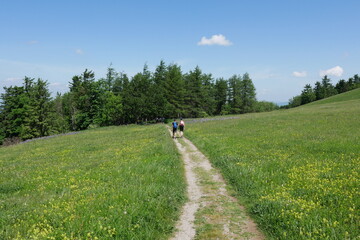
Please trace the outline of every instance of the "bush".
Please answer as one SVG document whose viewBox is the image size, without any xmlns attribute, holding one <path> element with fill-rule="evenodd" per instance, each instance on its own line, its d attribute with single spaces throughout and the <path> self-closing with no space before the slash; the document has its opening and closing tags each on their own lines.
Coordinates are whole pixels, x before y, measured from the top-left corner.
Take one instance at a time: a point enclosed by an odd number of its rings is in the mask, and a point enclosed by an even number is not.
<svg viewBox="0 0 360 240">
<path fill-rule="evenodd" d="M 93 129 L 101 127 L 97 124 L 90 124 L 88 127 L 88 129 Z"/>
<path fill-rule="evenodd" d="M 17 144 L 21 142 L 21 138 L 17 137 L 13 137 L 11 138 L 5 138 L 3 141 L 3 146 L 8 146 Z"/>
<path fill-rule="evenodd" d="M 266 112 L 275 110 L 279 109 L 279 106 L 274 103 L 265 101 L 258 101 L 260 102 L 256 102 L 254 110 L 256 111 L 254 112 Z"/>
</svg>

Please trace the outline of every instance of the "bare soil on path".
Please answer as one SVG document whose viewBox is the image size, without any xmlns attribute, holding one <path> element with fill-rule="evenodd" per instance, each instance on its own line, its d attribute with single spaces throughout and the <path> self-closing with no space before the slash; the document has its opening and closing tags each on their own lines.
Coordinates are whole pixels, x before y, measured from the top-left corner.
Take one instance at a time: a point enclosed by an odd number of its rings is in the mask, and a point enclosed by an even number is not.
<svg viewBox="0 0 360 240">
<path fill-rule="evenodd" d="M 213 168 L 207 158 L 186 138 L 176 138 L 174 140 L 178 149 L 182 156 L 184 163 L 187 188 L 188 201 L 184 206 L 172 240 L 203 239 L 246 239 L 259 240 L 264 239 L 264 235 L 259 231 L 255 223 L 246 214 L 244 207 L 239 204 L 236 198 L 232 197 L 229 192 L 233 191 L 225 182 L 218 170 Z"/>
</svg>

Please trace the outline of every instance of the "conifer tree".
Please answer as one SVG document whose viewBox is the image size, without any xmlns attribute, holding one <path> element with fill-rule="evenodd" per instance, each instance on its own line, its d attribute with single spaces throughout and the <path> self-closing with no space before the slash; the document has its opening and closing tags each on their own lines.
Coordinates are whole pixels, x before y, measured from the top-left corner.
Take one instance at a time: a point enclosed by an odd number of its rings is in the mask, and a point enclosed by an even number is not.
<svg viewBox="0 0 360 240">
<path fill-rule="evenodd" d="M 215 96 L 214 96 L 216 108 L 215 111 L 215 115 L 218 115 L 224 113 L 226 104 L 227 102 L 227 92 L 228 86 L 227 81 L 222 78 L 218 79 L 217 78 L 215 85 Z"/>
<path fill-rule="evenodd" d="M 33 78 L 25 77 L 22 87 L 16 87 L 5 88 L 5 93 L 1 95 L 2 100 L 1 113 L 2 117 L 3 133 L 5 138 L 19 137 L 24 140 L 36 137 L 46 136 L 52 133 L 53 108 L 47 82 L 39 79 L 35 83 Z"/>
<path fill-rule="evenodd" d="M 22 128 L 25 122 L 26 114 L 29 108 L 28 104 L 30 99 L 25 95 L 25 91 L 23 86 L 20 87 L 16 86 L 12 86 L 10 87 L 4 87 L 5 93 L 1 94 L 1 108 L 2 130 L 4 138 L 8 138 L 21 137 Z"/>
<path fill-rule="evenodd" d="M 331 80 L 329 79 L 327 75 L 325 75 L 322 80 L 321 87 L 321 92 L 322 98 L 326 98 L 334 95 L 337 94 L 336 90 L 332 84 L 331 85 Z"/>
<path fill-rule="evenodd" d="M 360 88 L 360 78 L 358 74 L 355 74 L 353 78 L 353 84 L 352 89 L 359 88 Z"/>
<path fill-rule="evenodd" d="M 65 103 L 64 99 L 65 99 L 63 95 L 59 93 L 57 93 L 55 98 L 52 102 L 54 109 L 54 118 L 52 122 L 52 126 L 55 132 L 56 131 L 58 133 L 64 133 L 70 130 L 69 122 L 65 113 Z"/>
<path fill-rule="evenodd" d="M 202 94 L 203 98 L 202 99 L 202 107 L 203 111 L 205 111 L 207 115 L 213 115 L 215 112 L 216 107 L 215 98 L 215 87 L 212 76 L 211 74 L 203 74 L 202 79 Z"/>
<path fill-rule="evenodd" d="M 166 97 L 166 88 L 167 72 L 167 68 L 164 61 L 162 59 L 157 67 L 154 74 L 154 82 L 152 91 L 153 93 L 153 97 L 155 104 L 155 111 L 154 116 L 155 114 L 156 118 L 161 117 L 169 117 L 166 111 L 166 109 L 169 104 Z"/>
<path fill-rule="evenodd" d="M 127 116 L 127 120 L 131 122 L 143 122 L 151 118 L 152 118 L 153 114 L 154 102 L 152 98 L 151 88 L 152 83 L 151 74 L 146 64 L 142 73 L 137 73 L 132 79 L 124 91 L 124 111 Z"/>
<path fill-rule="evenodd" d="M 306 84 L 300 96 L 301 96 L 301 105 L 306 104 L 312 102 L 316 100 L 316 96 L 310 84 Z"/>
<path fill-rule="evenodd" d="M 251 79 L 248 73 L 245 73 L 243 76 L 242 80 L 240 83 L 240 87 L 241 105 L 241 113 L 246 113 L 253 112 L 254 110 L 255 105 L 256 101 L 256 95 L 255 88 Z"/>
<path fill-rule="evenodd" d="M 321 83 L 318 80 L 315 84 L 314 90 L 316 98 L 316 100 L 319 100 L 324 98 L 322 87 Z"/>
<path fill-rule="evenodd" d="M 117 74 L 115 70 L 112 66 L 112 65 L 111 63 L 107 70 L 106 79 L 106 90 L 108 91 L 112 91 L 115 79 L 116 79 L 118 74 Z"/>
<path fill-rule="evenodd" d="M 336 89 L 338 93 L 342 93 L 348 91 L 350 89 L 347 83 L 344 79 L 342 79 L 336 84 L 335 89 Z"/>
<path fill-rule="evenodd" d="M 166 118 L 180 117 L 186 115 L 186 111 L 189 109 L 185 105 L 185 82 L 181 70 L 180 66 L 175 64 L 171 64 L 167 66 L 166 76 L 165 89 L 166 104 L 165 113 Z"/>
<path fill-rule="evenodd" d="M 186 95 L 185 97 L 186 105 L 188 108 L 188 112 L 189 116 L 194 117 L 204 117 L 206 114 L 203 108 L 204 104 L 204 92 L 202 84 L 203 84 L 203 75 L 201 69 L 197 66 L 194 70 L 185 75 L 185 79 Z"/>
<path fill-rule="evenodd" d="M 34 85 L 33 94 L 31 104 L 34 117 L 35 116 L 32 128 L 36 129 L 39 136 L 46 136 L 52 134 L 52 128 L 51 124 L 53 120 L 54 116 L 54 109 L 52 101 L 48 87 L 48 82 L 43 80 L 39 78 Z"/>
<path fill-rule="evenodd" d="M 242 101 L 241 90 L 241 83 L 242 79 L 240 75 L 234 75 L 228 80 L 229 86 L 228 93 L 229 97 L 230 113 L 237 114 L 241 113 L 242 109 L 242 105 L 243 105 Z"/>
<path fill-rule="evenodd" d="M 127 77 L 123 79 L 122 101 L 123 109 L 122 119 L 122 123 L 128 124 L 129 123 L 134 123 L 135 119 L 134 115 L 132 111 L 132 107 L 131 105 L 133 101 L 133 92 L 132 94 L 133 88 L 132 90 L 133 86 L 131 84 L 130 86 L 130 81 Z"/>
<path fill-rule="evenodd" d="M 87 129 L 94 121 L 95 116 L 99 106 L 99 101 L 100 93 L 96 87 L 95 80 L 95 73 L 86 69 L 81 76 L 74 76 L 70 85 L 70 91 L 72 96 L 70 98 L 72 102 L 71 116 L 72 122 L 75 128 L 74 130 L 78 130 Z"/>
</svg>

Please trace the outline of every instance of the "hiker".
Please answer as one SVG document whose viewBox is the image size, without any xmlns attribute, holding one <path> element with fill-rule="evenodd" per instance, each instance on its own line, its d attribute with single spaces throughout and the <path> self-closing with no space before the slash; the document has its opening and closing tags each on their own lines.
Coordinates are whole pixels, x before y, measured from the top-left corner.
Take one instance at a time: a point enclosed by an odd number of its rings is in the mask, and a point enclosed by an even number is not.
<svg viewBox="0 0 360 240">
<path fill-rule="evenodd" d="M 182 138 L 183 137 L 185 124 L 182 118 L 181 117 L 179 126 L 180 132 L 180 137 Z"/>
<path fill-rule="evenodd" d="M 176 138 L 176 134 L 178 126 L 178 122 L 177 124 L 176 120 L 175 118 L 173 124 L 172 122 L 173 130 L 173 138 Z"/>
</svg>

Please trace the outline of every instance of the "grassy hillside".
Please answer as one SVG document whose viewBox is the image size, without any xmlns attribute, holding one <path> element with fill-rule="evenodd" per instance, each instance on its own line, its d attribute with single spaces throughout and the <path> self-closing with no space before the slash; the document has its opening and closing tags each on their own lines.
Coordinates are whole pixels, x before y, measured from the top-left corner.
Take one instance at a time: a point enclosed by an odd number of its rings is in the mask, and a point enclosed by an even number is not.
<svg viewBox="0 0 360 240">
<path fill-rule="evenodd" d="M 180 207 L 184 200 L 185 188 L 182 165 L 173 143 L 163 125 L 153 126 L 134 126 L 102 128 L 83 132 L 76 135 L 58 137 L 4 148 L 0 148 L 0 239 L 163 239 L 168 237 L 172 230 Z"/>
<path fill-rule="evenodd" d="M 360 129 L 359 125 L 360 107 L 359 89 L 323 101 L 322 104 L 312 104 L 289 110 L 266 113 L 242 115 L 239 119 L 187 124 L 187 136 L 207 155 L 214 165 L 220 168 L 228 182 L 237 190 L 239 198 L 243 201 L 262 228 L 271 239 L 360 239 L 360 217 L 359 213 L 360 203 Z"/>
<path fill-rule="evenodd" d="M 358 88 L 351 91 L 336 95 L 328 98 L 313 102 L 307 105 L 327 104 L 330 103 L 336 103 L 344 101 L 358 100 L 360 97 L 360 88 Z"/>
</svg>

